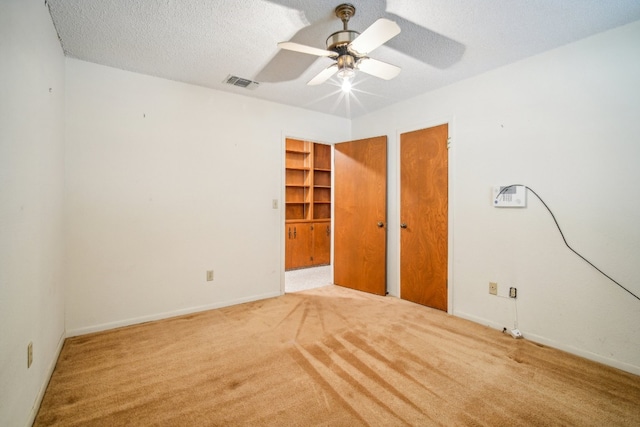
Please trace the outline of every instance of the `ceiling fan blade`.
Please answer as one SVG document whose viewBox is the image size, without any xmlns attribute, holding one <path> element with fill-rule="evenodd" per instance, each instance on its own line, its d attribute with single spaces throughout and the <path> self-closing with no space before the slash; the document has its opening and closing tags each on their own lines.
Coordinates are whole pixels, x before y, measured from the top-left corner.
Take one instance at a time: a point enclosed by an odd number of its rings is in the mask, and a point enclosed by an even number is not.
<svg viewBox="0 0 640 427">
<path fill-rule="evenodd" d="M 382 18 L 376 21 L 359 35 L 348 47 L 359 54 L 367 54 L 380 46 L 401 32 L 400 27 L 393 21 Z"/>
<path fill-rule="evenodd" d="M 376 77 L 386 80 L 390 80 L 397 76 L 400 72 L 401 68 L 391 64 L 377 60 L 366 57 L 361 59 L 358 63 L 357 68 L 361 71 Z"/>
<path fill-rule="evenodd" d="M 338 70 L 337 64 L 334 63 L 322 71 L 307 83 L 307 85 L 318 85 L 323 83 L 335 74 Z"/>
<path fill-rule="evenodd" d="M 335 52 L 331 51 L 317 48 L 296 43 L 287 41 L 278 43 L 279 48 L 312 55 L 334 57 L 339 55 Z"/>
</svg>

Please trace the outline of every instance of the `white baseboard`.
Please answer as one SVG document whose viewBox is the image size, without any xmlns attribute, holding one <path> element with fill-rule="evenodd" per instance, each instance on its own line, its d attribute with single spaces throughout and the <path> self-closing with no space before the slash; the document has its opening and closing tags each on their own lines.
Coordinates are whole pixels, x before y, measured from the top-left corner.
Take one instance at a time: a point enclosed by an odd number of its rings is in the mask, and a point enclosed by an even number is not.
<svg viewBox="0 0 640 427">
<path fill-rule="evenodd" d="M 62 335 L 60 336 L 56 350 L 47 370 L 46 374 L 45 379 L 42 384 L 32 407 L 27 426 L 32 426 L 35 421 L 38 412 L 50 380 L 54 371 L 66 338 L 66 333 L 63 331 Z"/>
<path fill-rule="evenodd" d="M 605 357 L 595 353 L 580 349 L 549 339 L 545 337 L 529 333 L 521 327 L 519 327 L 525 339 L 550 347 L 557 349 L 609 366 L 640 376 L 640 366 L 633 365 L 613 359 Z M 504 325 L 463 312 L 454 312 L 454 316 L 462 318 L 502 331 Z"/>
<path fill-rule="evenodd" d="M 86 327 L 69 330 L 67 332 L 66 337 L 71 337 L 123 327 L 143 323 L 200 312 L 249 302 L 281 296 L 281 292 L 271 292 L 269 293 L 231 300 L 216 303 L 207 305 L 193 307 L 171 311 L 117 321 Z"/>
</svg>

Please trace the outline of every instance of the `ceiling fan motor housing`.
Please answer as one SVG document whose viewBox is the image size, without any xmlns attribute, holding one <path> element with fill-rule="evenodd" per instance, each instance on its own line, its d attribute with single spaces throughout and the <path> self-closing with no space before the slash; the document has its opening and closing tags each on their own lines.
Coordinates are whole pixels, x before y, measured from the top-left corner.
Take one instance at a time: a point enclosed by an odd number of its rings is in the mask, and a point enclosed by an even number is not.
<svg viewBox="0 0 640 427">
<path fill-rule="evenodd" d="M 348 44 L 349 44 L 358 37 L 360 33 L 356 31 L 346 30 L 342 30 L 332 34 L 327 38 L 326 43 L 327 49 L 342 54 L 346 53 L 346 48 Z"/>
</svg>

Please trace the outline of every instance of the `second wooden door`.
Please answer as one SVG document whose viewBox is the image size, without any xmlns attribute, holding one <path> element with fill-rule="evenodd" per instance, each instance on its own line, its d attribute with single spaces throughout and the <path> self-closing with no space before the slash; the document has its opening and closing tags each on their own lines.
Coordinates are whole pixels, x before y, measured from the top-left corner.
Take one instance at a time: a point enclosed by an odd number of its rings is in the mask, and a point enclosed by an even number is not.
<svg viewBox="0 0 640 427">
<path fill-rule="evenodd" d="M 445 311 L 447 310 L 448 246 L 448 124 L 402 134 L 400 139 L 401 181 L 401 231 L 400 292 L 401 298 Z"/>
</svg>

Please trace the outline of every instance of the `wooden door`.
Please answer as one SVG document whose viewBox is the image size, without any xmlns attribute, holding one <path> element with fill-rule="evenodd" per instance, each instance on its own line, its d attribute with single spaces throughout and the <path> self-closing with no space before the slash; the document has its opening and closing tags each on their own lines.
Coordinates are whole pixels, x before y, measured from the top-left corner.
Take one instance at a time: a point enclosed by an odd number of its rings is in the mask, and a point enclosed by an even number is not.
<svg viewBox="0 0 640 427">
<path fill-rule="evenodd" d="M 316 222 L 312 224 L 313 228 L 312 232 L 313 236 L 313 265 L 326 265 L 330 264 L 330 253 L 331 231 L 331 223 L 326 221 L 324 222 Z"/>
<path fill-rule="evenodd" d="M 385 136 L 336 144 L 334 152 L 335 179 L 334 184 L 335 217 L 334 222 L 334 284 L 380 295 L 386 295 L 386 210 L 387 140 Z"/>
<path fill-rule="evenodd" d="M 447 310 L 448 247 L 448 124 L 402 134 L 400 138 L 401 185 L 401 231 L 400 292 L 401 298 L 445 311 Z"/>
<path fill-rule="evenodd" d="M 311 236 L 311 227 L 309 223 L 288 223 L 285 227 L 285 270 L 296 268 L 307 267 L 313 265 L 312 255 Z"/>
</svg>

